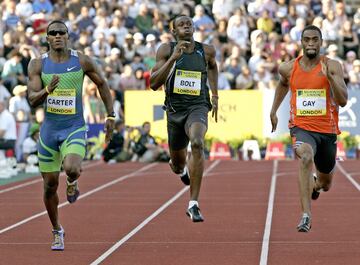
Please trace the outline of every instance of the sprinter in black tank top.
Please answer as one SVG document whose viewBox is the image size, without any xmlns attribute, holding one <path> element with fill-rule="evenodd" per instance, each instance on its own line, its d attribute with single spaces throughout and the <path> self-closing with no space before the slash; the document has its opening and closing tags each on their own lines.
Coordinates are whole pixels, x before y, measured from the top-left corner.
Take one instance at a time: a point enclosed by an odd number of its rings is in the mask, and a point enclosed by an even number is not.
<svg viewBox="0 0 360 265">
<path fill-rule="evenodd" d="M 218 99 L 217 83 L 218 75 L 217 65 L 215 59 L 215 51 L 214 47 L 194 41 L 193 37 L 194 27 L 192 19 L 181 14 L 172 21 L 172 32 L 176 39 L 176 43 L 163 44 L 159 47 L 156 57 L 156 64 L 152 70 L 150 81 L 151 89 L 156 90 L 164 85 L 166 94 L 165 105 L 167 116 L 168 139 L 171 159 L 169 163 L 173 172 L 180 175 L 181 179 L 186 185 L 190 185 L 190 200 L 187 214 L 193 222 L 202 222 L 203 218 L 199 209 L 198 200 L 204 168 L 204 139 L 207 129 L 207 124 L 208 112 L 212 109 L 212 115 L 217 123 Z M 191 146 L 191 154 L 188 160 L 188 169 L 187 166 L 187 147 L 190 140 Z M 209 84 L 212 96 L 210 100 L 208 82 Z"/>
</svg>

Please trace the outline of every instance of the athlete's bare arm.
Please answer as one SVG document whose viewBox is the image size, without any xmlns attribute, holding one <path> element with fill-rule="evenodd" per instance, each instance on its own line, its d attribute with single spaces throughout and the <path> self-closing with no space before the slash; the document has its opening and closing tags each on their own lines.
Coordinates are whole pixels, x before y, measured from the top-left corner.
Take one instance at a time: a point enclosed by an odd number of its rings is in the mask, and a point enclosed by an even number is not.
<svg viewBox="0 0 360 265">
<path fill-rule="evenodd" d="M 81 66 L 84 72 L 96 85 L 98 89 L 103 102 L 106 108 L 108 114 L 113 113 L 113 103 L 112 98 L 109 87 L 104 77 L 94 61 L 88 56 L 83 54 L 79 53 L 79 58 Z M 109 142 L 112 136 L 113 131 L 114 127 L 114 120 L 107 119 L 105 125 L 106 139 L 104 141 Z"/>
<path fill-rule="evenodd" d="M 285 97 L 288 92 L 289 88 L 290 76 L 293 66 L 294 62 L 294 60 L 280 64 L 279 69 L 279 73 L 280 79 L 276 88 L 274 99 L 272 107 L 270 114 L 270 117 L 272 125 L 272 132 L 274 132 L 275 131 L 277 126 L 278 120 L 276 113 L 278 109 Z"/>
<path fill-rule="evenodd" d="M 52 93 L 56 88 L 59 82 L 59 76 L 55 75 L 53 77 L 50 83 L 46 89 L 43 88 L 43 84 L 41 78 L 41 76 L 42 62 L 40 58 L 35 58 L 31 60 L 29 64 L 28 69 L 29 80 L 27 85 L 28 89 L 28 95 L 29 101 L 32 107 L 36 107 L 42 104 L 46 98 L 48 94 L 48 92 Z"/>
<path fill-rule="evenodd" d="M 190 45 L 189 41 L 180 40 L 174 48 L 173 52 L 170 57 L 171 49 L 170 44 L 162 44 L 159 48 L 156 55 L 156 63 L 151 72 L 150 82 L 150 86 L 152 90 L 156 90 L 163 85 L 166 81 L 175 61 L 180 57 L 185 49 Z"/>
<path fill-rule="evenodd" d="M 322 66 L 322 70 L 323 72 L 327 77 L 331 86 L 331 87 L 333 94 L 334 99 L 337 104 L 343 107 L 347 104 L 348 95 L 347 90 L 346 83 L 345 85 L 343 70 L 341 65 L 338 61 L 329 59 L 330 60 L 325 61 L 325 63 L 321 62 Z"/>
<path fill-rule="evenodd" d="M 218 69 L 215 57 L 216 52 L 213 46 L 211 46 L 203 44 L 204 50 L 205 53 L 208 66 L 208 77 L 210 89 L 211 89 L 212 97 L 211 101 L 213 106 L 212 113 L 212 117 L 214 117 L 216 122 L 217 122 L 218 105 L 218 87 L 217 89 L 218 81 Z"/>
</svg>

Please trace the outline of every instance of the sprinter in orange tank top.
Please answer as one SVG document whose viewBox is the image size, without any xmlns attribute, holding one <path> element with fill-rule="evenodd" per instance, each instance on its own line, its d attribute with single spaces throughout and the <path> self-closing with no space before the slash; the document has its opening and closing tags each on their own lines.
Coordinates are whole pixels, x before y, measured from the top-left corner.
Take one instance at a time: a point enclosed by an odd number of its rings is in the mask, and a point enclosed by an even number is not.
<svg viewBox="0 0 360 265">
<path fill-rule="evenodd" d="M 303 51 L 303 55 L 289 62 L 283 63 L 279 66 L 280 79 L 276 92 L 270 116 L 272 125 L 272 132 L 276 130 L 278 120 L 276 112 L 289 90 L 291 94 L 290 105 L 290 115 L 289 126 L 294 145 L 294 149 L 300 163 L 299 178 L 299 185 L 301 205 L 303 214 L 297 228 L 298 232 L 308 232 L 311 227 L 311 199 L 315 200 L 319 197 L 320 191 L 326 191 L 330 188 L 335 166 L 337 136 L 340 132 L 338 125 L 338 108 L 346 105 L 348 96 L 342 68 L 339 62 L 320 55 L 320 48 L 322 44 L 322 35 L 320 29 L 310 24 L 303 30 L 301 40 Z M 316 168 L 316 174 L 313 174 L 313 167 L 314 163 Z"/>
</svg>

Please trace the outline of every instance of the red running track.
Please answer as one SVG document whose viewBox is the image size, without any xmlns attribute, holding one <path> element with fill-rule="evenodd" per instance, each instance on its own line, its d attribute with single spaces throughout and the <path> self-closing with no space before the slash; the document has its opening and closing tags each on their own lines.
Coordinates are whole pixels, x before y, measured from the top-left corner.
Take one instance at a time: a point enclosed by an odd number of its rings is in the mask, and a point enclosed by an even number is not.
<svg viewBox="0 0 360 265">
<path fill-rule="evenodd" d="M 1 192 L 19 184 L 0 186 L 0 264 L 54 265 L 61 264 L 118 264 L 125 265 L 186 264 L 197 265 L 222 264 L 226 265 L 241 264 L 279 265 L 322 264 L 360 264 L 359 246 L 360 164 L 356 161 L 345 161 L 340 164 L 342 171 L 338 170 L 331 191 L 321 194 L 319 200 L 313 203 L 313 227 L 310 233 L 298 233 L 295 229 L 301 215 L 297 184 L 297 161 L 265 161 L 257 162 L 217 161 L 207 163 L 207 174 L 203 181 L 200 206 L 205 218 L 205 223 L 192 223 L 185 214 L 190 192 L 170 170 L 167 164 L 151 164 L 127 163 L 112 165 L 99 164 L 84 170 L 80 180 L 81 198 L 73 206 L 65 203 L 65 177 L 61 178 L 59 193 L 61 206 L 60 219 L 66 231 L 65 252 L 52 252 L 49 247 L 52 239 L 50 223 L 44 211 L 41 181 L 6 192 Z"/>
</svg>

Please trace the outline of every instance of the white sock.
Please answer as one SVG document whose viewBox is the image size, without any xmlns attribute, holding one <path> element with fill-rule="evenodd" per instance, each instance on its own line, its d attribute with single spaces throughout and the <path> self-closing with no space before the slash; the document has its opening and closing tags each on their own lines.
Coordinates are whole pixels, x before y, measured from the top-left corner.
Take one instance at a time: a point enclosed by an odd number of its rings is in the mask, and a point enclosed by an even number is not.
<svg viewBox="0 0 360 265">
<path fill-rule="evenodd" d="M 67 178 L 67 183 L 68 185 L 72 185 L 76 184 L 77 180 L 75 180 L 72 182 L 70 182 Z"/>
<path fill-rule="evenodd" d="M 190 200 L 189 203 L 188 209 L 192 208 L 194 205 L 198 206 L 199 205 L 197 201 L 193 200 Z"/>
<path fill-rule="evenodd" d="M 303 213 L 303 217 L 309 217 L 310 219 L 310 215 L 307 213 Z"/>
<path fill-rule="evenodd" d="M 180 177 L 185 176 L 183 175 L 187 174 L 188 170 L 187 166 L 185 166 L 182 173 L 181 172 Z"/>
</svg>

